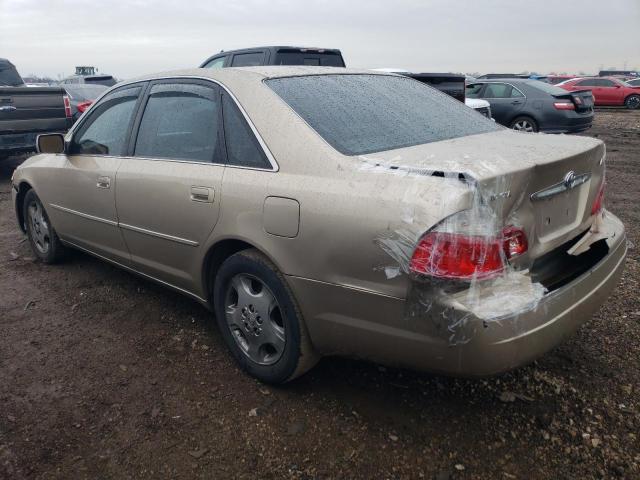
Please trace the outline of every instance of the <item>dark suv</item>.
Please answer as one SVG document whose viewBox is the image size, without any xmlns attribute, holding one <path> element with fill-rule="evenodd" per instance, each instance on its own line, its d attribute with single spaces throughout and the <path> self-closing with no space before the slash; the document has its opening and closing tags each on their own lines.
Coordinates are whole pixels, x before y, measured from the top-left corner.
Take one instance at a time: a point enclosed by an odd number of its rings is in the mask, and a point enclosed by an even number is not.
<svg viewBox="0 0 640 480">
<path fill-rule="evenodd" d="M 244 67 L 251 66 L 274 65 L 306 65 L 315 66 L 346 67 L 340 49 L 328 49 L 282 46 L 267 46 L 221 52 L 209 58 L 199 66 L 202 68 Z"/>
</svg>

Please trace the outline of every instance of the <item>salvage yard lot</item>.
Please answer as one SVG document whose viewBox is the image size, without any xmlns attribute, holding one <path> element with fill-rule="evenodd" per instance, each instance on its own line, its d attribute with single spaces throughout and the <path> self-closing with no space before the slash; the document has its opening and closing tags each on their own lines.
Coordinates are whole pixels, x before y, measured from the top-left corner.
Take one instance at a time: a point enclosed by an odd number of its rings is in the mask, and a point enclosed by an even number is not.
<svg viewBox="0 0 640 480">
<path fill-rule="evenodd" d="M 365 362 L 327 358 L 307 375 L 284 387 L 266 387 L 240 372 L 226 350 L 208 312 L 195 302 L 78 252 L 61 265 L 47 266 L 35 262 L 27 242 L 16 227 L 10 197 L 10 175 L 18 160 L 0 162 L 0 478 L 9 478 L 415 478 L 530 478 L 640 478 L 640 198 L 640 111 L 600 109 L 588 134 L 605 140 L 608 149 L 606 206 L 625 222 L 630 244 L 626 269 L 618 289 L 588 324 L 559 348 L 526 368 L 488 380 L 460 380 L 379 367 Z"/>
</svg>

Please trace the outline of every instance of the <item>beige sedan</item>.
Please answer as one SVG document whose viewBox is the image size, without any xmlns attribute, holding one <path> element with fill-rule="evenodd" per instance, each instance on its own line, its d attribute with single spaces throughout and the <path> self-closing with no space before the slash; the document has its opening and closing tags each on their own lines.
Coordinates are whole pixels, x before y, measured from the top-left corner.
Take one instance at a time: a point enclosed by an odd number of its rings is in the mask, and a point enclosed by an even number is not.
<svg viewBox="0 0 640 480">
<path fill-rule="evenodd" d="M 587 321 L 620 279 L 627 247 L 622 222 L 603 208 L 605 147 L 601 141 L 589 138 L 526 134 L 506 130 L 449 97 L 409 78 L 367 71 L 306 67 L 254 67 L 218 70 L 196 69 L 149 76 L 117 85 L 94 103 L 68 134 L 39 136 L 39 152 L 16 169 L 12 182 L 17 218 L 36 255 L 47 264 L 62 259 L 67 248 L 77 248 L 191 296 L 212 310 L 228 347 L 244 370 L 264 381 L 278 383 L 294 378 L 313 366 L 321 355 L 338 354 L 454 375 L 477 376 L 494 374 L 525 364 L 547 351 Z"/>
</svg>

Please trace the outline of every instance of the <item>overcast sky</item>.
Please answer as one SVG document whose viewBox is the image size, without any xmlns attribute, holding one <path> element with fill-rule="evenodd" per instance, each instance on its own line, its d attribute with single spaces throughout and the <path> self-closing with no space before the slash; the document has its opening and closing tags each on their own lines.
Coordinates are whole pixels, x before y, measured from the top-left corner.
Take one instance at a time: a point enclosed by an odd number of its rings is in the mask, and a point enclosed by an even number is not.
<svg viewBox="0 0 640 480">
<path fill-rule="evenodd" d="M 72 74 L 75 65 L 95 65 L 102 72 L 125 78 L 151 72 L 197 66 L 207 57 L 219 51 L 261 45 L 289 45 L 340 48 L 348 66 L 370 68 L 391 67 L 417 71 L 490 72 L 596 72 L 601 67 L 640 68 L 640 0 L 344 0 L 336 1 L 304 0 L 207 0 L 0 0 L 0 57 L 8 57 L 24 76 L 33 73 L 54 76 Z"/>
</svg>

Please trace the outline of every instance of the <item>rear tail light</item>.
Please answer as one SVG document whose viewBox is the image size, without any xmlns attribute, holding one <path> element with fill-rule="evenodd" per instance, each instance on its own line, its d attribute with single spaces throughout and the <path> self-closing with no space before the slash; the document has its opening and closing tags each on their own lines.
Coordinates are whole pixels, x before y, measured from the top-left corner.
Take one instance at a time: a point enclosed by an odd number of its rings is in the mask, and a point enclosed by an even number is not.
<svg viewBox="0 0 640 480">
<path fill-rule="evenodd" d="M 91 101 L 86 101 L 81 103 L 80 102 L 77 106 L 77 110 L 81 113 L 84 113 L 89 107 L 93 102 Z"/>
<path fill-rule="evenodd" d="M 526 252 L 528 248 L 526 235 L 522 229 L 510 226 L 504 229 L 501 237 L 440 232 L 435 231 L 429 232 L 421 239 L 413 254 L 410 264 L 410 270 L 415 273 L 445 279 L 467 280 L 492 278 L 500 274 L 504 269 L 506 260 Z"/>
<path fill-rule="evenodd" d="M 554 102 L 554 107 L 558 110 L 575 110 L 575 106 L 573 103 L 565 102 Z"/>
<path fill-rule="evenodd" d="M 605 189 L 605 184 L 604 179 L 600 186 L 591 210 L 591 215 L 595 215 L 601 212 L 603 208 L 604 197 Z"/>
<path fill-rule="evenodd" d="M 66 118 L 70 118 L 72 117 L 72 113 L 70 103 L 69 97 L 66 95 L 63 96 L 63 101 L 64 105 L 65 113 Z"/>
</svg>

